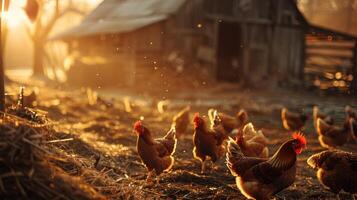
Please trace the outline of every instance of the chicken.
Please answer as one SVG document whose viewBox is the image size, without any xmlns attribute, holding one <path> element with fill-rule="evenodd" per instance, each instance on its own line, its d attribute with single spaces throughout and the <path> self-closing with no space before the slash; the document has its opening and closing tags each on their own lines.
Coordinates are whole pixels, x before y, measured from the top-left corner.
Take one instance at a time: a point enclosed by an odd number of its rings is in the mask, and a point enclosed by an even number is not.
<svg viewBox="0 0 357 200">
<path fill-rule="evenodd" d="M 345 107 L 346 118 L 355 118 L 353 119 L 357 120 L 357 113 L 352 107 L 348 106 Z"/>
<path fill-rule="evenodd" d="M 252 199 L 267 200 L 272 196 L 293 184 L 295 180 L 296 172 L 296 165 L 297 155 L 301 153 L 307 142 L 303 135 L 295 133 L 293 135 L 293 139 L 289 140 L 282 144 L 275 154 L 269 158 L 245 157 L 237 143 L 232 138 L 228 143 L 228 151 L 226 155 L 227 166 L 232 175 L 236 177 L 236 184 L 243 195 L 247 198 Z"/>
<path fill-rule="evenodd" d="M 196 113 L 193 120 L 194 124 L 193 144 L 194 146 L 193 150 L 193 154 L 194 158 L 201 161 L 201 172 L 204 173 L 206 169 L 206 164 L 207 158 L 210 158 L 213 163 L 217 161 L 223 155 L 224 151 L 224 147 L 223 142 L 227 139 L 227 135 L 221 132 L 217 132 L 207 127 L 206 123 L 203 118 L 200 117 L 198 113 Z"/>
<path fill-rule="evenodd" d="M 281 115 L 283 126 L 285 129 L 293 131 L 301 131 L 305 124 L 308 119 L 308 116 L 305 114 L 295 113 L 290 111 L 286 108 L 283 108 L 281 112 Z"/>
<path fill-rule="evenodd" d="M 177 141 L 176 136 L 176 132 L 174 128 L 173 128 L 162 138 L 157 139 L 153 139 L 151 134 L 149 130 L 144 126 L 141 121 L 137 121 L 134 126 L 134 129 L 137 135 L 137 150 L 140 157 L 142 161 L 146 167 L 148 171 L 147 182 L 148 183 L 152 182 L 152 176 L 155 171 L 158 177 L 161 173 L 169 171 L 172 167 L 174 163 L 174 159 L 173 155 L 175 151 Z M 159 180 L 157 176 L 157 178 L 157 183 Z"/>
<path fill-rule="evenodd" d="M 245 157 L 254 157 L 267 158 L 269 155 L 269 151 L 267 146 L 268 142 L 261 130 L 257 131 L 254 128 L 253 123 L 248 123 L 250 124 L 245 125 L 242 131 L 239 131 L 237 135 L 236 141 Z"/>
<path fill-rule="evenodd" d="M 208 115 L 211 122 L 211 124 L 214 119 L 214 113 L 217 112 L 217 114 L 224 128 L 227 133 L 231 133 L 234 129 L 239 129 L 243 128 L 244 125 L 248 123 L 248 116 L 247 112 L 243 109 L 242 109 L 237 113 L 235 117 L 228 115 L 224 113 L 218 112 L 217 111 L 213 109 L 209 109 L 208 111 Z"/>
<path fill-rule="evenodd" d="M 314 126 L 316 130 L 317 128 L 317 119 L 319 118 L 323 120 L 328 124 L 332 125 L 334 122 L 333 118 L 330 116 L 320 112 L 318 107 L 316 106 L 314 106 L 313 109 L 313 116 Z"/>
<path fill-rule="evenodd" d="M 337 199 L 339 199 L 339 194 L 341 190 L 350 193 L 355 200 L 354 195 L 357 191 L 357 155 L 348 152 L 332 150 L 328 150 L 312 155 L 307 161 L 308 165 L 317 170 L 317 177 L 320 183 L 331 191 L 337 195 Z"/>
<path fill-rule="evenodd" d="M 216 110 L 211 110 L 209 111 L 210 115 L 209 114 L 209 118 L 211 123 L 211 126 L 210 126 L 212 130 L 221 134 L 223 134 L 225 135 L 225 139 L 228 139 L 229 133 L 225 129 L 223 123 L 218 114 L 218 111 Z M 210 113 L 210 112 L 211 111 L 213 111 L 213 113 Z"/>
<path fill-rule="evenodd" d="M 170 100 L 162 100 L 157 103 L 157 108 L 158 112 L 162 114 L 163 113 L 167 110 L 169 104 L 171 103 Z"/>
<path fill-rule="evenodd" d="M 175 127 L 175 129 L 177 133 L 177 137 L 178 137 L 185 134 L 188 126 L 190 122 L 189 116 L 190 106 L 187 106 L 176 115 L 173 118 L 172 127 Z"/>
<path fill-rule="evenodd" d="M 357 123 L 355 119 L 351 118 L 350 120 L 349 118 L 349 122 L 350 128 L 349 126 L 350 130 L 350 135 L 353 140 L 357 143 Z"/>
<path fill-rule="evenodd" d="M 320 143 L 322 147 L 329 148 L 335 148 L 335 147 L 344 145 L 347 141 L 350 135 L 350 129 L 352 121 L 350 120 L 346 121 L 342 127 L 341 127 L 334 125 L 330 125 L 323 120 L 319 118 L 317 120 L 317 132 L 319 136 L 318 137 Z"/>
</svg>

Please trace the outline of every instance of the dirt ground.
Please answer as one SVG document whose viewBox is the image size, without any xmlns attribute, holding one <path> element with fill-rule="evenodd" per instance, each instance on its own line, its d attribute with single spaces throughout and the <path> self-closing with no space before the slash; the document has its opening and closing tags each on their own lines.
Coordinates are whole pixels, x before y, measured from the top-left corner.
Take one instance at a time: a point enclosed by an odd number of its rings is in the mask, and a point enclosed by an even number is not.
<svg viewBox="0 0 357 200">
<path fill-rule="evenodd" d="M 51 86 L 44 88 L 43 85 L 33 84 L 27 86 L 27 90 L 31 90 L 35 87 L 39 88 L 36 108 L 46 111 L 48 116 L 53 122 L 53 126 L 60 138 L 73 138 L 73 140 L 59 143 L 54 147 L 61 149 L 76 159 L 80 168 L 76 168 L 70 165 L 60 165 L 69 175 L 80 176 L 97 190 L 110 199 L 244 199 L 235 185 L 235 180 L 230 174 L 223 159 L 214 165 L 211 173 L 200 174 L 200 163 L 192 157 L 192 124 L 185 136 L 179 140 L 175 155 L 175 163 L 171 172 L 163 174 L 159 184 L 151 187 L 145 187 L 146 169 L 141 163 L 136 150 L 136 136 L 132 130 L 133 123 L 141 118 L 156 137 L 163 136 L 170 127 L 172 117 L 181 109 L 187 105 L 192 105 L 191 119 L 195 111 L 205 115 L 208 109 L 213 107 L 223 112 L 233 114 L 241 108 L 246 109 L 255 127 L 262 130 L 269 139 L 269 149 L 271 155 L 286 140 L 290 138 L 290 134 L 282 128 L 280 117 L 280 110 L 284 105 L 292 109 L 304 111 L 311 114 L 312 105 L 318 105 L 323 110 L 332 114 L 340 124 L 344 116 L 343 109 L 345 105 L 357 106 L 356 98 L 339 95 L 326 95 L 319 93 L 306 92 L 300 89 L 256 90 L 243 89 L 235 85 L 225 84 L 218 84 L 211 87 L 191 89 L 175 93 L 175 90 L 162 94 L 149 93 L 142 91 L 131 91 L 127 89 L 100 89 L 98 102 L 90 106 L 87 89 L 71 88 L 64 86 Z M 306 160 L 310 155 L 324 150 L 318 143 L 316 134 L 310 119 L 305 131 L 308 141 L 308 147 L 298 158 L 298 169 L 295 183 L 277 195 L 276 199 L 336 199 L 333 194 L 323 189 L 318 182 L 314 171 L 306 165 Z M 169 100 L 164 113 L 159 113 L 156 107 L 157 102 L 163 99 Z M 350 143 L 341 148 L 353 152 L 357 152 L 357 145 Z M 98 172 L 98 177 L 86 177 L 86 170 L 94 170 Z M 124 99 L 130 102 L 133 108 L 131 112 L 125 112 Z M 342 199 L 350 199 L 348 195 L 344 194 Z M 13 90 L 19 85 L 15 84 Z"/>
</svg>

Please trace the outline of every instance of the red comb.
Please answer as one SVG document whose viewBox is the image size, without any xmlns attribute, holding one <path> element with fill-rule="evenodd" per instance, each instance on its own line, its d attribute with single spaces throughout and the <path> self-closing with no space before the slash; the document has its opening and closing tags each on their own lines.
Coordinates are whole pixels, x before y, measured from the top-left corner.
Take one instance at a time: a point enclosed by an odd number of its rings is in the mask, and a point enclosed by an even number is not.
<svg viewBox="0 0 357 200">
<path fill-rule="evenodd" d="M 194 116 L 194 120 L 193 118 L 194 125 L 195 127 L 199 127 L 200 125 L 200 120 L 201 122 L 199 113 L 195 113 Z"/>
<path fill-rule="evenodd" d="M 134 126 L 134 130 L 138 132 L 141 132 L 142 128 L 143 124 L 142 126 L 142 121 L 138 120 L 140 121 L 135 122 Z"/>
<path fill-rule="evenodd" d="M 193 121 L 197 121 L 200 117 L 199 113 L 198 112 L 194 114 L 194 118 Z"/>
<path fill-rule="evenodd" d="M 305 146 L 306 146 L 307 142 L 305 137 L 301 132 L 297 132 L 293 134 L 293 138 L 297 140 L 302 144 Z"/>
</svg>

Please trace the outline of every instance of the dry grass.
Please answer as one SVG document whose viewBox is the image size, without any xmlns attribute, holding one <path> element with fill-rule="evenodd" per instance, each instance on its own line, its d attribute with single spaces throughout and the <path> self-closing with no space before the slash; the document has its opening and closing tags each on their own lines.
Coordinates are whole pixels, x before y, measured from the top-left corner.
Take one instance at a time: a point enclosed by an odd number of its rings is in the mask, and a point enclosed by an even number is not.
<svg viewBox="0 0 357 200">
<path fill-rule="evenodd" d="M 11 115 L 7 114 L 1 119 L 0 126 L 0 195 L 5 199 L 91 199 L 104 199 L 104 197 L 100 194 L 91 186 L 78 177 L 71 176 L 53 162 L 61 160 L 65 161 L 66 157 L 57 157 L 56 152 L 52 151 L 51 144 L 62 140 L 55 140 L 54 132 L 49 124 L 34 122 Z M 35 119 L 44 122 L 36 117 Z"/>
</svg>

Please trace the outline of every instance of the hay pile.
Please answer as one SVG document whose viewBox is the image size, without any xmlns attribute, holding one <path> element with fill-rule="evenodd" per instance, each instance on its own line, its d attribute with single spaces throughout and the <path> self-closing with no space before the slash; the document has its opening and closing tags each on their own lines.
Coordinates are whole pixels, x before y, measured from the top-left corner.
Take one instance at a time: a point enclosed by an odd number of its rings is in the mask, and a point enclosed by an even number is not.
<svg viewBox="0 0 357 200">
<path fill-rule="evenodd" d="M 0 198 L 3 199 L 105 199 L 101 194 L 79 177 L 73 176 L 67 173 L 59 166 L 55 164 L 60 160 L 66 160 L 57 154 L 50 145 L 55 139 L 54 132 L 48 123 L 37 123 L 44 122 L 43 119 L 39 120 L 36 115 L 35 120 L 31 121 L 12 115 L 7 114 L 1 117 L 0 124 Z"/>
</svg>

